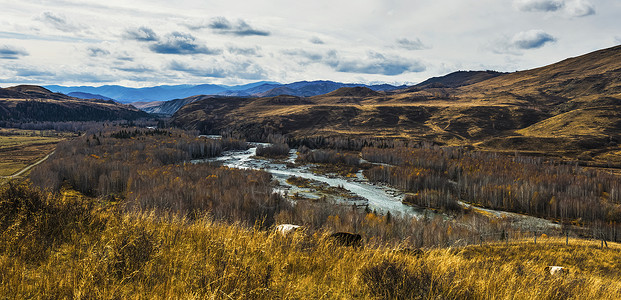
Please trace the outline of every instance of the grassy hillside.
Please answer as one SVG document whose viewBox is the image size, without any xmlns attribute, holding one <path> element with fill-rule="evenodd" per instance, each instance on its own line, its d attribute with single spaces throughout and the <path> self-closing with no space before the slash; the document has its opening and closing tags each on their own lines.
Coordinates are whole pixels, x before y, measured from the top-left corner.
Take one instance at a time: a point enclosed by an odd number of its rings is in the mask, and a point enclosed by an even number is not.
<svg viewBox="0 0 621 300">
<path fill-rule="evenodd" d="M 510 243 L 489 243 L 458 248 L 424 249 L 422 253 L 403 251 L 399 247 L 381 246 L 356 249 L 336 245 L 322 232 L 303 231 L 287 236 L 268 230 L 219 223 L 206 216 L 190 219 L 172 215 L 159 217 L 152 213 L 122 213 L 114 205 L 95 201 L 66 188 L 55 196 L 42 196 L 24 186 L 13 186 L 0 190 L 1 219 L 0 250 L 0 294 L 7 298 L 145 298 L 286 299 L 333 298 L 362 299 L 516 299 L 618 299 L 621 295 L 621 278 L 617 268 L 621 257 L 621 245 L 609 243 L 609 248 L 600 249 L 597 242 L 572 239 L 565 246 L 565 240 L 541 238 L 536 245 L 530 240 L 514 240 Z M 569 274 L 560 276 L 546 274 L 544 267 L 556 264 L 569 268 Z"/>
</svg>

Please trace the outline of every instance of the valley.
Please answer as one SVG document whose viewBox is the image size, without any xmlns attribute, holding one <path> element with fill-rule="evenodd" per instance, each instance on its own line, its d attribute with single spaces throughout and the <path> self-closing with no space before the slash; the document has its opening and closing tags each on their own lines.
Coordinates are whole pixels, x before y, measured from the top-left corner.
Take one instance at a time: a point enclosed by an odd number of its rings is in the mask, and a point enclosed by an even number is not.
<svg viewBox="0 0 621 300">
<path fill-rule="evenodd" d="M 261 81 L 232 92 L 224 87 L 184 85 L 146 90 L 164 97 L 172 90 L 215 92 L 136 104 L 141 110 L 97 94 L 111 85 L 64 96 L 42 87 L 26 85 L 0 89 L 0 271 L 0 294 L 10 298 L 80 298 L 86 295 L 97 298 L 212 298 L 259 299 L 288 298 L 403 299 L 576 298 L 617 299 L 621 294 L 619 263 L 621 220 L 621 45 L 535 69 L 509 73 L 489 71 L 459 71 L 411 86 L 344 86 L 328 81 L 299 82 L 283 85 Z M 121 89 L 127 97 L 137 97 L 144 89 Z M 549 266 L 563 266 L 561 275 L 550 273 Z M 297 229 L 287 233 L 279 225 Z"/>
</svg>

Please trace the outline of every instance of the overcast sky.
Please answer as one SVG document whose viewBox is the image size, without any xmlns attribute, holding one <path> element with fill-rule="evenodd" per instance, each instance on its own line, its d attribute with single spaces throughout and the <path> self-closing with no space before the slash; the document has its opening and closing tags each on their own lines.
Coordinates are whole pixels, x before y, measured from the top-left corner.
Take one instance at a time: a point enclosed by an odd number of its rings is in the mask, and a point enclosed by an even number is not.
<svg viewBox="0 0 621 300">
<path fill-rule="evenodd" d="M 329 80 L 360 83 L 414 83 L 458 70 L 481 70 L 516 71 L 547 65 L 570 57 L 621 44 L 621 0 L 361 0 L 352 1 L 336 0 L 291 1 L 283 0 L 239 1 L 232 0 L 118 1 L 30 0 L 26 1 L 0 0 L 0 87 L 22 84 L 100 85 L 115 84 L 137 87 L 165 84 L 239 84 L 267 80 L 285 83 L 304 80 Z"/>
</svg>

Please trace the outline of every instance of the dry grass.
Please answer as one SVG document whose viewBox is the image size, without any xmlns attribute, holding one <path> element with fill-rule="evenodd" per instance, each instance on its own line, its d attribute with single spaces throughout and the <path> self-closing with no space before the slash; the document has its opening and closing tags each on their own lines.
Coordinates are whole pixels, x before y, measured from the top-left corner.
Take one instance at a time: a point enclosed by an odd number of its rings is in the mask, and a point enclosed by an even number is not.
<svg viewBox="0 0 621 300">
<path fill-rule="evenodd" d="M 387 247 L 357 249 L 335 246 L 323 232 L 298 232 L 286 237 L 274 232 L 212 222 L 208 216 L 192 221 L 174 216 L 163 217 L 148 213 L 122 215 L 111 206 L 100 206 L 84 211 L 85 203 L 93 201 L 73 192 L 64 191 L 64 197 L 53 199 L 52 209 L 42 209 L 37 218 L 22 220 L 20 224 L 2 232 L 3 247 L 0 253 L 0 294 L 7 298 L 125 298 L 148 299 L 170 298 L 181 299 L 207 298 L 220 299 L 370 299 L 587 299 L 618 299 L 621 295 L 621 276 L 618 270 L 621 259 L 621 245 L 609 243 L 609 249 L 598 249 L 597 243 L 572 239 L 568 247 L 563 239 L 540 240 L 537 245 L 527 240 L 504 244 L 487 244 L 462 248 L 428 249 L 421 254 L 410 251 L 396 251 Z M 569 275 L 557 277 L 544 274 L 544 266 L 560 265 L 570 268 Z M 32 242 L 44 231 L 47 223 L 59 224 L 43 239 L 53 242 L 38 244 Z M 28 224 L 37 226 L 31 235 L 17 234 L 16 227 L 30 228 Z"/>
<path fill-rule="evenodd" d="M 7 176 L 11 175 L 42 158 L 46 155 L 53 151 L 57 143 L 65 139 L 65 135 L 58 135 L 53 132 L 45 132 L 28 130 L 8 129 L 0 129 L 0 176 Z"/>
</svg>

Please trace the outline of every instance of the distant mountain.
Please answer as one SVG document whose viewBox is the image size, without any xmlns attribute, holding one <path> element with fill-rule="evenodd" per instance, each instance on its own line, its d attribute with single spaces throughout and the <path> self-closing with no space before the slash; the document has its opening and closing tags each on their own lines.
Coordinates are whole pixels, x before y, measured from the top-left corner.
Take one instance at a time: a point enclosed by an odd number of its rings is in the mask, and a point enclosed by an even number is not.
<svg viewBox="0 0 621 300">
<path fill-rule="evenodd" d="M 64 121 L 99 121 L 125 119 L 130 120 L 141 118 L 148 117 L 148 114 L 129 105 L 120 104 L 110 100 L 90 99 L 82 99 L 69 96 L 59 93 L 54 93 L 40 86 L 24 85 L 14 87 L 0 88 L 0 121 L 21 122 Z"/>
<path fill-rule="evenodd" d="M 376 85 L 354 84 L 341 83 L 329 81 L 302 81 L 283 85 L 264 92 L 252 94 L 249 96 L 260 97 L 269 97 L 281 95 L 289 95 L 305 97 L 317 96 L 327 94 L 341 88 L 348 87 L 364 87 L 376 91 L 389 91 L 406 87 L 404 86 L 395 86 L 387 84 Z"/>
<path fill-rule="evenodd" d="M 411 87 L 407 90 L 418 90 L 426 88 L 455 88 L 473 84 L 502 75 L 507 73 L 487 70 L 489 71 L 458 71 L 439 77 L 433 77 Z"/>
<path fill-rule="evenodd" d="M 223 96 L 230 97 L 274 97 L 282 95 L 287 95 L 299 97 L 308 97 L 321 95 L 329 93 L 345 87 L 350 88 L 363 87 L 371 91 L 388 91 L 406 87 L 404 86 L 395 86 L 387 84 L 376 85 L 352 84 L 339 83 L 330 81 L 301 81 L 288 84 L 284 84 L 265 82 L 259 82 L 240 86 L 228 87 L 228 90 L 214 94 L 204 93 L 196 93 L 201 91 L 199 86 L 194 88 L 190 87 L 183 93 L 193 95 L 166 101 L 139 101 L 131 103 L 136 107 L 147 112 L 166 115 L 171 115 L 184 105 L 207 97 Z"/>
<path fill-rule="evenodd" d="M 69 96 L 82 99 L 90 99 L 109 100 L 114 100 L 111 98 L 100 95 L 88 93 L 80 92 L 71 92 L 67 94 Z"/>
<path fill-rule="evenodd" d="M 81 86 L 76 86 L 68 87 L 55 85 L 45 86 L 52 91 L 67 94 L 74 93 L 93 94 L 117 100 L 124 103 L 141 102 L 164 101 L 175 99 L 181 99 L 193 96 L 202 95 L 210 95 L 244 97 L 264 97 L 277 96 L 283 94 L 306 97 L 326 94 L 342 87 L 352 87 L 361 86 L 368 87 L 374 90 L 383 91 L 392 90 L 404 87 L 398 87 L 386 84 L 369 86 L 362 84 L 349 84 L 330 81 L 303 81 L 286 84 L 282 84 L 274 82 L 261 81 L 249 84 L 233 86 L 205 84 L 199 85 L 166 85 L 142 88 L 131 88 L 113 85 L 108 85 L 99 87 Z"/>
<path fill-rule="evenodd" d="M 190 103 L 200 100 L 208 98 L 212 98 L 216 97 L 223 98 L 223 96 L 211 96 L 199 95 L 197 96 L 193 96 L 181 99 L 176 99 L 167 101 L 149 102 L 144 102 L 137 105 L 134 102 L 133 105 L 142 110 L 148 113 L 157 114 L 162 115 L 169 116 L 173 114 L 183 106 Z M 155 103 L 155 106 L 150 104 Z"/>
<path fill-rule="evenodd" d="M 128 103 L 140 101 L 161 101 L 203 94 L 215 94 L 226 91 L 227 87 L 216 85 L 205 84 L 203 85 L 166 85 L 142 88 L 131 88 L 114 85 L 108 85 L 97 87 L 84 86 L 72 87 L 57 86 L 57 85 L 46 86 L 49 90 L 66 94 L 73 92 L 79 92 L 102 95 L 124 103 Z"/>
</svg>

